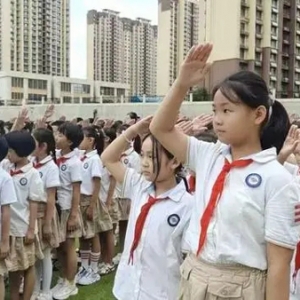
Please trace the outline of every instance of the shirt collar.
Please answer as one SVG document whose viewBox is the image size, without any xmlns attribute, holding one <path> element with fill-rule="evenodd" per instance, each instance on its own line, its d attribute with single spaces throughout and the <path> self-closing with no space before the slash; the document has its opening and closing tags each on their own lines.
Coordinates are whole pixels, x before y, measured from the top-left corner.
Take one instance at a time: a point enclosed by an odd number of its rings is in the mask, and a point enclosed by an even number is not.
<svg viewBox="0 0 300 300">
<path fill-rule="evenodd" d="M 262 164 L 264 164 L 277 159 L 277 152 L 275 147 L 273 147 L 268 149 L 260 151 L 260 152 L 252 154 L 248 156 L 241 158 L 242 159 L 251 159 L 255 162 Z M 220 143 L 220 153 L 225 156 L 228 160 L 228 161 L 232 162 L 232 157 L 230 151 L 230 146 L 217 142 Z"/>
<path fill-rule="evenodd" d="M 33 168 L 33 164 L 30 162 L 24 166 L 20 169 L 23 173 L 27 173 L 29 171 Z"/>
<path fill-rule="evenodd" d="M 93 156 L 98 154 L 97 151 L 98 150 L 93 150 L 89 152 L 84 154 L 85 157 L 89 158 Z"/>
<path fill-rule="evenodd" d="M 56 156 L 61 157 L 68 158 L 68 159 L 76 155 L 76 152 L 74 150 L 65 155 L 61 155 L 61 151 L 62 150 L 58 151 L 58 155 Z"/>
<path fill-rule="evenodd" d="M 39 162 L 41 164 L 45 164 L 52 160 L 53 159 L 51 155 L 48 155 L 48 156 L 44 158 L 44 159 Z M 36 156 L 34 159 L 35 163 L 36 161 Z"/>
<path fill-rule="evenodd" d="M 186 187 L 184 181 L 185 180 L 181 180 L 175 187 L 168 191 L 156 197 L 162 199 L 167 198 L 175 202 L 179 202 L 182 198 L 182 197 L 187 191 L 186 192 Z M 151 184 L 148 188 L 148 192 L 151 196 L 155 197 L 155 193 L 153 184 Z"/>
</svg>

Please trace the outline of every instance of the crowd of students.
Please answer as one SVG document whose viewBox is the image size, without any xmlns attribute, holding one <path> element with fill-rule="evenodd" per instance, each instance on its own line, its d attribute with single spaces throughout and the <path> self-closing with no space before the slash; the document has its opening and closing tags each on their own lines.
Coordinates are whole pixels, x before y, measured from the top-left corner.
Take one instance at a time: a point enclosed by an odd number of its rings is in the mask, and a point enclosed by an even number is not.
<svg viewBox="0 0 300 300">
<path fill-rule="evenodd" d="M 180 68 L 179 75 L 155 115 L 141 119 L 134 113 L 128 114 L 125 120 L 119 121 L 98 118 L 51 121 L 55 107 L 51 104 L 40 120 L 30 122 L 25 104 L 14 122 L 1 123 L 0 152 L 1 167 L 0 172 L 1 235 L 0 252 L 0 300 L 5 298 L 4 277 L 8 272 L 10 300 L 20 300 L 20 288 L 24 300 L 66 299 L 78 293 L 78 286 L 95 284 L 118 265 L 112 294 L 119 300 L 203 300 L 226 299 L 263 300 L 300 300 L 300 188 L 299 173 L 300 153 L 300 121 L 291 121 L 284 107 L 270 96 L 266 84 L 261 77 L 246 70 L 230 76 L 213 90 L 213 114 L 190 119 L 179 114 L 180 108 L 186 94 L 192 87 L 201 83 L 209 70 L 208 60 L 213 45 L 206 44 L 193 47 Z M 52 290 L 53 256 L 58 258 L 60 275 Z M 81 267 L 77 266 L 77 241 L 79 241 Z M 115 253 L 115 239 L 118 234 L 120 254 Z"/>
</svg>

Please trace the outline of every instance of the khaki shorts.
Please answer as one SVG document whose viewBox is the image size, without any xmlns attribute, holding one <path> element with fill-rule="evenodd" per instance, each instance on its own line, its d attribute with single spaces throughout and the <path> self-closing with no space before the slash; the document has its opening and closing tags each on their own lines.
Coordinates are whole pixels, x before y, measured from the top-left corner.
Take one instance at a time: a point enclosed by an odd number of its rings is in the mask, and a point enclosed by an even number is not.
<svg viewBox="0 0 300 300">
<path fill-rule="evenodd" d="M 119 220 L 122 221 L 128 221 L 129 217 L 131 204 L 131 200 L 126 198 L 118 198 L 116 199 L 118 204 L 120 217 Z"/>
<path fill-rule="evenodd" d="M 109 214 L 107 206 L 101 201 L 99 201 L 99 207 L 98 205 L 99 210 L 98 211 L 98 215 L 96 229 L 98 233 L 106 232 L 111 230 L 113 229 L 113 225 L 112 220 Z"/>
<path fill-rule="evenodd" d="M 246 267 L 241 265 L 220 265 L 210 264 L 201 260 L 190 254 L 187 257 L 181 267 L 181 279 L 179 296 L 179 300 L 214 300 L 218 299 L 251 300 L 266 300 L 266 271 L 263 271 Z"/>
<path fill-rule="evenodd" d="M 114 224 L 117 224 L 119 221 L 119 211 L 117 199 L 113 199 L 112 202 L 111 206 L 109 208 L 109 213 L 112 220 L 113 225 Z"/>
</svg>

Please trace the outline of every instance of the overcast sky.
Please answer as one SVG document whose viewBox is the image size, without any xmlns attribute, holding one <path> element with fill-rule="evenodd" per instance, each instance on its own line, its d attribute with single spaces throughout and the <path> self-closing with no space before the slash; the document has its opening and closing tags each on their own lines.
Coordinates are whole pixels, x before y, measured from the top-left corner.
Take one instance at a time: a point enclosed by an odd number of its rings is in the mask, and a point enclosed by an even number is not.
<svg viewBox="0 0 300 300">
<path fill-rule="evenodd" d="M 71 77 L 80 78 L 86 78 L 86 15 L 88 10 L 95 9 L 97 10 L 108 9 L 119 11 L 122 17 L 136 18 L 140 17 L 152 20 L 152 24 L 157 24 L 157 6 L 158 0 L 71 0 L 71 73 Z"/>
</svg>

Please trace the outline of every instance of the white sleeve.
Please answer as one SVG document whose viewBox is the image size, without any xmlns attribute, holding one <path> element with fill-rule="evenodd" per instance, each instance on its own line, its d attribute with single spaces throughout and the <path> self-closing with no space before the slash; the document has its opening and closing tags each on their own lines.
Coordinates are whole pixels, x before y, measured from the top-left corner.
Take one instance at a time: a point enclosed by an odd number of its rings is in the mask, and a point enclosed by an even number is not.
<svg viewBox="0 0 300 300">
<path fill-rule="evenodd" d="M 101 178 L 101 177 L 103 173 L 100 159 L 98 160 L 91 160 L 91 177 L 93 178 L 98 177 L 96 178 Z"/>
<path fill-rule="evenodd" d="M 39 173 L 36 171 L 37 172 L 33 172 L 30 182 L 29 193 L 29 200 L 34 201 L 40 202 L 43 201 L 44 197 L 44 186 L 43 182 L 40 177 Z"/>
<path fill-rule="evenodd" d="M 269 199 L 267 199 L 265 211 L 265 238 L 268 242 L 287 248 L 294 249 L 300 239 L 300 218 L 297 222 L 296 213 L 297 209 L 300 213 L 300 196 L 299 185 L 296 180 L 289 181 L 281 189 L 277 190 L 275 188 L 275 194 Z M 280 186 L 280 183 L 277 184 Z"/>
<path fill-rule="evenodd" d="M 201 164 L 207 153 L 211 153 L 212 150 L 217 147 L 220 147 L 220 144 L 211 143 L 202 141 L 199 140 L 194 137 L 189 137 L 188 142 L 188 148 L 186 160 L 186 166 L 193 171 L 197 170 Z"/>
<path fill-rule="evenodd" d="M 137 173 L 134 169 L 130 168 L 127 168 L 126 171 L 122 187 L 121 194 L 121 198 L 127 198 L 133 200 L 134 197 L 133 196 L 135 193 L 137 188 L 141 188 L 140 187 L 143 183 L 144 180 L 141 174 Z"/>
<path fill-rule="evenodd" d="M 7 177 L 3 178 L 2 185 L 0 191 L 0 201 L 1 205 L 8 205 L 17 202 L 17 198 L 14 186 L 14 184 L 12 179 L 8 174 Z"/>
<path fill-rule="evenodd" d="M 82 182 L 81 165 L 81 161 L 79 160 L 77 161 L 76 161 L 70 165 L 70 171 L 69 169 L 71 181 L 73 183 L 79 182 Z"/>
<path fill-rule="evenodd" d="M 292 164 L 288 162 L 285 162 L 283 165 L 288 172 L 294 176 L 300 175 L 299 174 L 299 166 Z"/>
<path fill-rule="evenodd" d="M 55 165 L 53 165 L 47 174 L 46 181 L 45 179 L 45 184 L 46 188 L 60 187 L 59 171 L 57 166 Z"/>
</svg>

